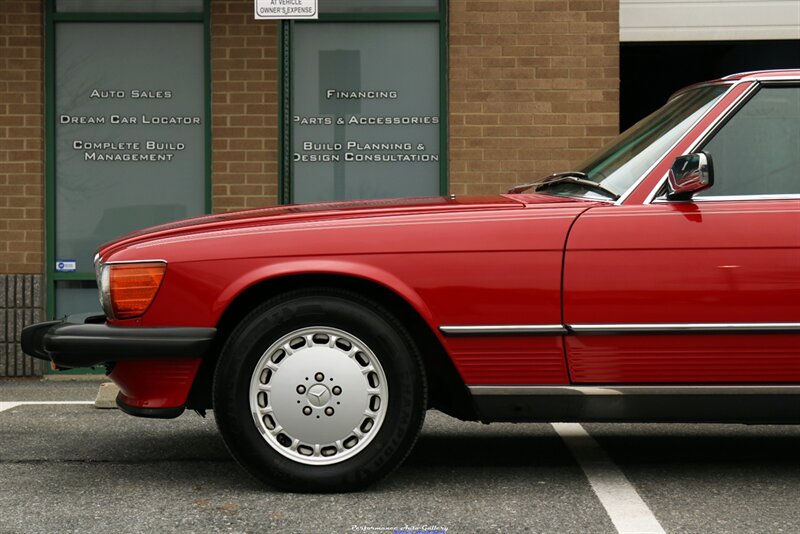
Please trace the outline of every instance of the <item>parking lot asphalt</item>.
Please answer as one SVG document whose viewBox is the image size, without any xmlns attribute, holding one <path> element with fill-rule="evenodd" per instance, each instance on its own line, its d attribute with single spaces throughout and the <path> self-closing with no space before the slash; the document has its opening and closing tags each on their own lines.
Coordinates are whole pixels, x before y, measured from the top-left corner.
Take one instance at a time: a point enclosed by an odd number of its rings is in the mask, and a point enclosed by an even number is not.
<svg viewBox="0 0 800 534">
<path fill-rule="evenodd" d="M 578 461 L 552 424 L 482 424 L 461 422 L 437 412 L 429 412 L 422 435 L 408 460 L 394 474 L 364 493 L 336 495 L 305 495 L 276 492 L 251 478 L 228 456 L 210 413 L 206 420 L 191 412 L 169 421 L 132 418 L 116 410 L 98 410 L 90 404 L 23 404 L 10 407 L 9 402 L 93 401 L 99 383 L 70 383 L 28 380 L 0 380 L 0 533 L 55 532 L 273 532 L 308 533 L 385 532 L 427 528 L 459 532 L 614 533 L 622 530 L 607 502 L 600 499 L 602 484 L 592 466 L 602 452 L 627 481 L 664 532 L 730 533 L 735 532 L 800 532 L 800 428 L 791 426 L 582 424 L 598 446 L 589 460 Z"/>
</svg>

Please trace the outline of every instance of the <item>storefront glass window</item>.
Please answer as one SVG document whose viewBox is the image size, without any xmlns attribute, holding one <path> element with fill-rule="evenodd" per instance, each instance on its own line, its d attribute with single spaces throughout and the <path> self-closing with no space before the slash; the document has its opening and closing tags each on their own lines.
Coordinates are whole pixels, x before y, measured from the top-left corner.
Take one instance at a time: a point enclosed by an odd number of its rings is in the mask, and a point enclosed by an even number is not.
<svg viewBox="0 0 800 534">
<path fill-rule="evenodd" d="M 56 302 L 55 311 L 55 318 L 61 318 L 65 316 L 88 313 L 93 313 L 102 314 L 96 282 L 91 280 L 74 280 L 70 281 L 55 281 Z"/>
<path fill-rule="evenodd" d="M 436 195 L 440 190 L 440 163 L 443 157 L 439 144 L 440 122 L 439 22 L 328 22 L 324 23 L 298 23 L 294 25 L 292 37 L 291 147 L 292 201 L 296 203 L 330 200 Z"/>
<path fill-rule="evenodd" d="M 93 273 L 92 260 L 99 245 L 129 231 L 205 212 L 205 146 L 203 24 L 199 23 L 61 23 L 56 27 L 55 109 L 55 271 Z"/>
</svg>

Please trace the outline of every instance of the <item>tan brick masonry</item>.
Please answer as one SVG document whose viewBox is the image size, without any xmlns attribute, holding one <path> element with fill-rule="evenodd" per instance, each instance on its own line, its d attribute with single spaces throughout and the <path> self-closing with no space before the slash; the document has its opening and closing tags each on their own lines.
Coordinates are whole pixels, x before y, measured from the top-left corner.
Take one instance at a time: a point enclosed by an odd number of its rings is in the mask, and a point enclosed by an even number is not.
<svg viewBox="0 0 800 534">
<path fill-rule="evenodd" d="M 617 0 L 513 0 L 505 1 L 451 0 L 449 4 L 450 191 L 459 194 L 477 194 L 503 192 L 515 183 L 527 182 L 555 171 L 571 169 L 616 133 L 618 128 L 619 46 L 619 5 Z"/>
<path fill-rule="evenodd" d="M 43 196 L 44 171 L 43 134 L 44 114 L 43 105 L 42 0 L 2 0 L 0 4 L 0 274 L 41 273 L 44 249 L 43 240 L 44 201 Z"/>
</svg>

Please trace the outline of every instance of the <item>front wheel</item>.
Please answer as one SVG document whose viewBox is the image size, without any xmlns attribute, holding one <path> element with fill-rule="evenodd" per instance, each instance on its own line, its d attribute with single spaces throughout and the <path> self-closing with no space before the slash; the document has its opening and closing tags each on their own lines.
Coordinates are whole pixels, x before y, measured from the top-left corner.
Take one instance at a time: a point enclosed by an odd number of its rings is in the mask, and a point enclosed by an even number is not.
<svg viewBox="0 0 800 534">
<path fill-rule="evenodd" d="M 214 380 L 214 414 L 229 451 L 248 471 L 269 484 L 289 490 L 318 492 L 359 490 L 383 476 L 401 463 L 412 447 L 422 423 L 426 404 L 425 380 L 418 352 L 405 327 L 380 305 L 350 292 L 318 289 L 295 292 L 269 301 L 251 312 L 232 333 L 221 354 Z"/>
</svg>

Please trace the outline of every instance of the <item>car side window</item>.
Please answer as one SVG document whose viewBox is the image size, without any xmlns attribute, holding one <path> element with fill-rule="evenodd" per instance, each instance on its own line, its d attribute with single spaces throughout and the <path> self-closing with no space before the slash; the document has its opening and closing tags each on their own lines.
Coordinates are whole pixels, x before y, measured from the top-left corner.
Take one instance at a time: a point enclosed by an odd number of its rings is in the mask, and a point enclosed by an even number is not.
<svg viewBox="0 0 800 534">
<path fill-rule="evenodd" d="M 763 88 L 748 101 L 701 149 L 712 157 L 714 171 L 714 186 L 698 195 L 702 197 L 756 195 L 800 194 L 800 87 L 773 86 Z"/>
</svg>

